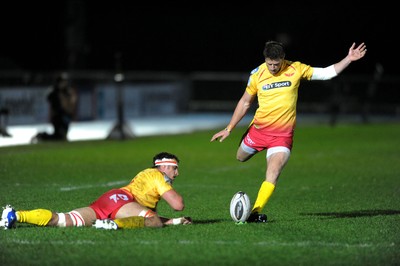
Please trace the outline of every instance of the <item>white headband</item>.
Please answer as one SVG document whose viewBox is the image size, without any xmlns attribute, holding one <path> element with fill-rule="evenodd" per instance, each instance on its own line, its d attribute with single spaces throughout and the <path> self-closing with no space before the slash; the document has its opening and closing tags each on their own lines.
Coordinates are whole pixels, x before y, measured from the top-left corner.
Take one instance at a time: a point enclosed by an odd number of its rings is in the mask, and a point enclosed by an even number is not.
<svg viewBox="0 0 400 266">
<path fill-rule="evenodd" d="M 173 159 L 164 158 L 162 159 L 157 159 L 155 162 L 155 166 L 166 165 L 177 166 L 178 168 L 178 164 L 177 161 Z"/>
</svg>

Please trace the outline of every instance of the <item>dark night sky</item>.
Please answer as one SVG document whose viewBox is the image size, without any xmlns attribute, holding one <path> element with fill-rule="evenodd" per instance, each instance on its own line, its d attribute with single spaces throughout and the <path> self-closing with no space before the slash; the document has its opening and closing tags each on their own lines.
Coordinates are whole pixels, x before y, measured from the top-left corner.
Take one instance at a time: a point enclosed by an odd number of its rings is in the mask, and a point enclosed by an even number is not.
<svg viewBox="0 0 400 266">
<path fill-rule="evenodd" d="M 231 71 L 248 72 L 263 61 L 262 51 L 265 41 L 283 36 L 290 36 L 286 51 L 288 60 L 297 60 L 316 66 L 326 66 L 336 62 L 344 57 L 353 41 L 357 43 L 364 41 L 368 48 L 367 57 L 349 68 L 347 73 L 371 73 L 376 62 L 382 63 L 386 73 L 390 73 L 394 58 L 390 51 L 395 44 L 393 39 L 398 32 L 398 24 L 390 14 L 394 8 L 386 5 L 367 7 L 360 0 L 359 4 L 353 2 L 354 7 L 347 5 L 335 6 L 324 3 L 309 5 L 303 3 L 283 1 L 279 3 L 262 2 L 250 5 L 234 6 L 229 3 L 187 7 L 173 7 L 169 4 L 126 4 L 120 1 L 101 3 L 97 1 L 74 1 L 58 0 L 46 5 L 34 2 L 10 3 L 2 7 L 1 23 L 2 31 L 2 38 L 0 54 L 0 69 L 4 70 L 16 68 L 29 71 L 53 71 L 71 68 L 95 70 L 115 69 L 115 52 L 121 52 L 123 68 L 127 70 L 194 71 Z M 75 48 L 77 60 L 68 64 L 68 52 Z"/>
</svg>

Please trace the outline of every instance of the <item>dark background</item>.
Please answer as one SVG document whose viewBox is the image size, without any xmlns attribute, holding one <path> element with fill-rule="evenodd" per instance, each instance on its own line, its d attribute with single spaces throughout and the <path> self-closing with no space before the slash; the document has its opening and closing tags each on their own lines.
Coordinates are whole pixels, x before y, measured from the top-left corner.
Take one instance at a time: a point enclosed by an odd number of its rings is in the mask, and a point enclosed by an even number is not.
<svg viewBox="0 0 400 266">
<path fill-rule="evenodd" d="M 348 68 L 346 73 L 372 73 L 376 63 L 382 63 L 386 74 L 394 73 L 393 67 L 398 57 L 396 40 L 399 30 L 399 24 L 394 14 L 395 8 L 381 1 L 368 6 L 360 1 L 340 5 L 325 1 L 313 2 L 268 1 L 254 2 L 238 5 L 227 3 L 211 3 L 201 5 L 153 4 L 144 4 L 121 1 L 62 1 L 58 0 L 46 3 L 42 1 L 15 1 L 11 3 L 3 3 L 1 9 L 1 31 L 0 70 L 16 69 L 30 71 L 79 70 L 111 70 L 116 68 L 116 56 L 120 55 L 123 69 L 143 71 L 151 70 L 162 71 L 231 71 L 248 72 L 263 61 L 262 51 L 265 41 L 273 39 L 284 42 L 287 48 L 287 59 L 300 61 L 315 66 L 327 66 L 340 60 L 345 57 L 351 44 L 365 42 L 368 49 L 367 57 Z"/>
</svg>

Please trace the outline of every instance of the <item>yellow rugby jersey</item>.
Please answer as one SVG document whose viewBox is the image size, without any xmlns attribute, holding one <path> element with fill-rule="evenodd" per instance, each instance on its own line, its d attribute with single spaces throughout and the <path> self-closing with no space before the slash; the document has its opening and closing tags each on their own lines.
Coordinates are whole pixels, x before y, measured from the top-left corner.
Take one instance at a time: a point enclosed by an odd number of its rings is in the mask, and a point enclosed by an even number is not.
<svg viewBox="0 0 400 266">
<path fill-rule="evenodd" d="M 296 123 L 296 108 L 298 96 L 298 89 L 301 79 L 310 80 L 313 73 L 313 67 L 299 62 L 292 62 L 284 59 L 281 71 L 277 75 L 273 76 L 268 70 L 266 63 L 262 64 L 251 72 L 246 90 L 250 95 L 257 95 L 259 105 L 254 116 L 253 123 L 256 128 L 261 128 L 267 134 L 279 136 L 292 136 Z"/>
<path fill-rule="evenodd" d="M 161 198 L 161 195 L 170 190 L 173 189 L 172 185 L 164 179 L 164 174 L 155 168 L 148 168 L 138 173 L 131 181 L 128 185 L 121 188 L 127 191 L 133 195 L 137 202 L 143 206 L 147 207 L 151 209 L 155 210 L 157 204 Z"/>
</svg>

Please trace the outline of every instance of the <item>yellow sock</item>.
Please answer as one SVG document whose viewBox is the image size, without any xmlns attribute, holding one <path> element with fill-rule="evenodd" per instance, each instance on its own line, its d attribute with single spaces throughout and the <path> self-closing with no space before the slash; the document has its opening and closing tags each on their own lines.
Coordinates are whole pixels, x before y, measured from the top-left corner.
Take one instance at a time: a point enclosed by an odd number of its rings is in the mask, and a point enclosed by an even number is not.
<svg viewBox="0 0 400 266">
<path fill-rule="evenodd" d="M 18 222 L 27 223 L 33 224 L 41 226 L 46 226 L 51 219 L 52 217 L 52 212 L 48 210 L 44 209 L 35 209 L 37 210 L 23 211 L 18 211 L 16 212 L 17 220 Z"/>
<path fill-rule="evenodd" d="M 144 227 L 144 224 L 145 218 L 140 216 L 131 216 L 133 217 L 129 217 L 116 219 L 112 220 L 119 226 L 117 227 L 122 229 L 125 228 L 137 228 Z"/>
<path fill-rule="evenodd" d="M 253 213 L 255 212 L 260 213 L 267 203 L 269 199 L 274 191 L 275 187 L 275 185 L 269 182 L 265 181 L 264 181 L 261 186 L 258 193 L 257 198 L 255 202 L 253 207 L 252 212 Z"/>
</svg>

